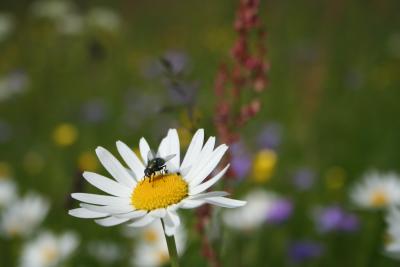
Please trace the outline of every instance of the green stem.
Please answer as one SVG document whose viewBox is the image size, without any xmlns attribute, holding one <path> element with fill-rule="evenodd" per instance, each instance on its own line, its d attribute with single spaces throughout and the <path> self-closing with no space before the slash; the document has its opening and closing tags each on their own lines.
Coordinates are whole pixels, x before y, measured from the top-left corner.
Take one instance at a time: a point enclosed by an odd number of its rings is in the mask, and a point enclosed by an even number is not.
<svg viewBox="0 0 400 267">
<path fill-rule="evenodd" d="M 176 244 L 174 236 L 167 236 L 165 233 L 165 228 L 163 220 L 161 220 L 168 248 L 168 250 L 170 258 L 171 267 L 179 267 L 179 260 L 177 251 Z"/>
<path fill-rule="evenodd" d="M 377 266 L 381 257 L 382 241 L 383 233 L 385 225 L 384 222 L 383 216 L 384 216 L 382 211 L 376 211 L 374 215 L 374 223 L 372 231 L 374 233 L 371 246 L 369 255 L 367 265 L 373 267 Z"/>
</svg>

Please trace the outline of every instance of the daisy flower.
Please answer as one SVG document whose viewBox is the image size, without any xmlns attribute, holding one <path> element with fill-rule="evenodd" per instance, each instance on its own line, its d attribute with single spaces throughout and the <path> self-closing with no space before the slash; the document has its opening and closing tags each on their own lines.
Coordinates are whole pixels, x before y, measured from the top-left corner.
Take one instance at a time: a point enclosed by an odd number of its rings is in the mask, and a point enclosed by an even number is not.
<svg viewBox="0 0 400 267">
<path fill-rule="evenodd" d="M 30 235 L 43 220 L 47 214 L 49 207 L 49 202 L 40 196 L 34 193 L 31 193 L 21 199 L 17 200 L 7 207 L 3 213 L 1 218 L 0 225 L 0 229 L 3 234 L 10 237 L 17 236 L 26 236 Z"/>
<path fill-rule="evenodd" d="M 156 267 L 165 265 L 169 260 L 169 256 L 167 244 L 164 237 L 164 232 L 161 223 L 158 221 L 156 221 L 144 228 L 143 228 L 138 237 L 139 239 L 132 256 L 132 265 L 140 267 Z M 185 230 L 182 223 L 176 232 L 175 236 L 178 256 L 183 254 L 186 244 L 186 239 Z"/>
<path fill-rule="evenodd" d="M 61 262 L 66 260 L 72 253 L 75 250 L 79 243 L 78 238 L 74 233 L 67 232 L 59 236 L 57 236 L 50 232 L 42 232 L 37 238 L 33 240 L 28 242 L 23 249 L 19 267 L 47 267 L 58 266 Z"/>
<path fill-rule="evenodd" d="M 398 206 L 396 207 L 394 206 L 390 208 L 386 217 L 386 221 L 388 225 L 387 230 L 387 241 L 385 245 L 385 253 L 390 257 L 395 259 L 400 260 L 400 227 L 399 223 L 400 219 L 400 210 Z"/>
<path fill-rule="evenodd" d="M 394 173 L 390 173 L 384 174 L 373 171 L 368 173 L 364 176 L 364 180 L 355 186 L 351 192 L 351 197 L 354 203 L 359 206 L 363 208 L 384 208 L 394 204 L 400 204 L 400 180 L 398 176 Z"/>
<path fill-rule="evenodd" d="M 109 151 L 99 146 L 95 151 L 100 161 L 115 180 L 110 179 L 98 174 L 84 171 L 83 176 L 90 184 L 111 195 L 103 195 L 84 193 L 73 193 L 71 197 L 81 202 L 80 207 L 69 211 L 70 215 L 81 218 L 97 219 L 94 221 L 103 226 L 112 226 L 125 223 L 132 227 L 143 227 L 161 218 L 165 226 L 165 232 L 167 236 L 173 236 L 180 223 L 180 218 L 177 214 L 178 209 L 190 209 L 198 207 L 206 203 L 228 208 L 235 208 L 245 205 L 245 201 L 236 200 L 225 197 L 228 193 L 221 191 L 205 192 L 212 186 L 224 175 L 228 168 L 229 164 L 214 176 L 207 180 L 206 179 L 215 169 L 228 148 L 225 144 L 220 145 L 214 149 L 215 143 L 215 137 L 210 137 L 204 145 L 204 131 L 200 128 L 194 135 L 186 153 L 181 163 L 179 138 L 176 129 L 170 129 L 167 135 L 161 142 L 155 156 L 151 151 L 146 139 L 141 138 L 139 148 L 143 163 L 127 145 L 120 141 L 116 143 L 118 151 L 130 169 L 126 169 Z M 149 163 L 153 164 L 159 158 L 166 160 L 165 167 L 150 178 L 144 175 Z"/>
</svg>

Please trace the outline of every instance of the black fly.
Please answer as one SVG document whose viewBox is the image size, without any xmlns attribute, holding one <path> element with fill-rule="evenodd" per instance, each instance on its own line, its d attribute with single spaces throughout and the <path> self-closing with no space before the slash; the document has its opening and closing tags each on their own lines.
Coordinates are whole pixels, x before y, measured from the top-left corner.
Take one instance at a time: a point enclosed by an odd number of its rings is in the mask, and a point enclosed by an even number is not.
<svg viewBox="0 0 400 267">
<path fill-rule="evenodd" d="M 175 156 L 176 155 L 171 155 L 167 156 L 164 158 L 159 157 L 158 154 L 156 157 L 152 151 L 149 151 L 148 156 L 148 160 L 147 165 L 144 171 L 145 178 L 146 177 L 150 177 L 149 182 L 150 182 L 157 172 L 168 173 L 168 171 L 166 168 L 166 162 L 167 162 Z"/>
</svg>

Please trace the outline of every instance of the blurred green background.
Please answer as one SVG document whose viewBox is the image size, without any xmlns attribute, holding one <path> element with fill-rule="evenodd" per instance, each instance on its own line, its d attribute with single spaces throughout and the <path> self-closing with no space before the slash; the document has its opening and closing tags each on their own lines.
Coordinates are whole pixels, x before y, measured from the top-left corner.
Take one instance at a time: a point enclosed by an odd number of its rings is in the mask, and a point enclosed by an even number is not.
<svg viewBox="0 0 400 267">
<path fill-rule="evenodd" d="M 13 15 L 14 26 L 6 38 L 0 42 L 0 78 L 16 72 L 23 76 L 25 86 L 23 91 L 0 100 L 0 170 L 16 180 L 21 192 L 35 190 L 51 200 L 51 210 L 44 225 L 55 230 L 74 229 L 80 234 L 83 245 L 87 240 L 103 238 L 120 242 L 128 255 L 131 241 L 122 237 L 116 228 L 104 228 L 93 223 L 68 216 L 66 210 L 70 207 L 69 194 L 79 188 L 88 192 L 92 187 L 78 180 L 80 168 L 89 166 L 101 173 L 106 173 L 93 159 L 95 148 L 100 145 L 115 153 L 115 140 L 122 140 L 135 148 L 140 137 L 145 136 L 154 147 L 170 127 L 184 127 L 184 110 L 171 96 L 159 76 L 151 74 L 151 64 L 170 50 L 187 54 L 189 66 L 185 79 L 196 82 L 198 89 L 195 106 L 200 118 L 196 126 L 205 128 L 207 136 L 217 134 L 212 122 L 215 103 L 213 87 L 219 63 L 230 61 L 230 51 L 236 36 L 232 26 L 238 1 L 78 1 L 72 2 L 80 14 L 86 14 L 94 7 L 106 7 L 116 12 L 120 21 L 117 29 L 107 30 L 91 27 L 77 34 L 63 34 L 51 20 L 35 17 L 32 11 L 33 1 L 4 1 L 0 1 L 0 12 Z M 308 209 L 314 205 L 330 203 L 349 204 L 348 186 L 370 168 L 399 171 L 400 148 L 400 90 L 400 21 L 398 17 L 400 2 L 395 0 L 367 1 L 304 1 L 261 1 L 260 17 L 267 30 L 267 59 L 271 65 L 267 89 L 262 95 L 262 111 L 241 130 L 244 142 L 254 154 L 257 150 L 254 138 L 266 124 L 275 123 L 280 124 L 282 142 L 277 150 L 278 162 L 271 180 L 259 186 L 285 194 L 296 203 L 294 217 L 282 227 L 263 227 L 258 233 L 246 235 L 232 233 L 233 240 L 222 255 L 223 266 L 291 266 L 285 251 L 286 242 L 291 239 L 314 238 L 326 245 L 323 257 L 302 266 L 366 266 L 374 233 L 375 214 L 360 213 L 363 222 L 359 231 L 348 235 L 318 235 L 310 225 Z M 206 266 L 206 261 L 201 255 L 199 238 L 194 230 L 195 218 L 190 210 L 184 214 L 189 232 L 188 246 L 182 260 L 183 266 Z M 316 173 L 316 182 L 312 190 L 300 193 L 293 189 L 290 178 L 295 169 L 308 167 Z M 70 266 L 104 266 L 82 250 L 69 262 Z M 9 241 L 0 240 L 1 266 L 13 266 L 17 260 L 10 255 Z M 245 180 L 235 190 L 238 196 L 256 184 Z M 395 262 L 380 255 L 376 266 L 395 266 Z M 244 241 L 251 247 L 250 252 L 240 247 Z M 112 266 L 126 266 L 126 260 Z"/>
</svg>

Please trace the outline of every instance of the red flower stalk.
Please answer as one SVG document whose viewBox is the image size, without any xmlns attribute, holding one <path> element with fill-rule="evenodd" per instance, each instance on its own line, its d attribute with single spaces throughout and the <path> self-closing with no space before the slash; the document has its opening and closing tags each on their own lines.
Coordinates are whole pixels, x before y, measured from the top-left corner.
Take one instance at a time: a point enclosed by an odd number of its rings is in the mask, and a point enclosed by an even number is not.
<svg viewBox="0 0 400 267">
<path fill-rule="evenodd" d="M 258 96 L 265 88 L 267 84 L 267 78 L 268 64 L 265 59 L 265 40 L 266 34 L 260 22 L 259 13 L 259 0 L 240 0 L 234 25 L 234 28 L 237 33 L 237 38 L 231 50 L 232 60 L 232 64 L 221 64 L 217 73 L 215 81 L 214 92 L 217 100 L 215 110 L 214 123 L 217 130 L 217 134 L 222 142 L 227 144 L 231 144 L 237 141 L 240 137 L 239 129 L 260 112 L 261 108 L 261 102 Z M 207 205 L 197 211 L 198 220 L 197 229 L 202 239 L 203 256 L 209 261 L 211 266 L 220 266 L 219 261 L 205 233 L 205 227 L 208 223 L 211 215 L 211 208 Z M 233 171 L 229 170 L 226 176 L 231 179 L 235 177 Z M 228 154 L 226 158 L 226 163 L 230 161 L 232 155 Z M 247 98 L 246 102 L 242 101 Z"/>
<path fill-rule="evenodd" d="M 231 51 L 233 60 L 230 68 L 227 64 L 221 64 L 215 82 L 214 92 L 217 98 L 216 109 L 214 120 L 218 135 L 223 142 L 230 144 L 238 140 L 240 136 L 237 130 L 259 113 L 262 104 L 257 95 L 263 91 L 267 84 L 267 78 L 268 64 L 265 59 L 265 40 L 266 34 L 260 22 L 259 11 L 259 0 L 240 0 L 234 25 L 234 28 L 237 33 L 237 38 Z M 248 100 L 244 103 L 242 99 L 244 94 Z"/>
</svg>

